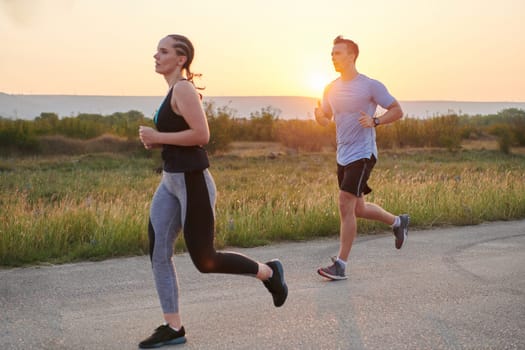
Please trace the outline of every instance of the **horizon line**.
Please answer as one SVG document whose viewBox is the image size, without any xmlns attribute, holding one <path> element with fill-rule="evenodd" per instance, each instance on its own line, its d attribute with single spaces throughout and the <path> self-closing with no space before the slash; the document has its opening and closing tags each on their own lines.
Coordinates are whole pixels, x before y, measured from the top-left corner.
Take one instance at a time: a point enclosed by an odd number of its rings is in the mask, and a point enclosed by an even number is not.
<svg viewBox="0 0 525 350">
<path fill-rule="evenodd" d="M 45 96 L 56 97 L 60 96 L 71 97 L 128 97 L 132 98 L 143 97 L 161 97 L 164 95 L 119 95 L 75 94 L 29 94 L 23 93 L 15 94 L 7 93 L 0 91 L 0 95 L 15 96 Z M 521 101 L 514 100 L 466 100 L 444 99 L 398 99 L 398 101 L 407 102 L 455 102 L 478 103 L 525 103 L 525 100 Z M 204 95 L 204 98 L 212 98 L 216 97 L 221 98 L 254 98 L 258 97 L 265 98 L 299 98 L 320 99 L 318 97 L 295 95 L 210 95 L 208 96 Z"/>
</svg>

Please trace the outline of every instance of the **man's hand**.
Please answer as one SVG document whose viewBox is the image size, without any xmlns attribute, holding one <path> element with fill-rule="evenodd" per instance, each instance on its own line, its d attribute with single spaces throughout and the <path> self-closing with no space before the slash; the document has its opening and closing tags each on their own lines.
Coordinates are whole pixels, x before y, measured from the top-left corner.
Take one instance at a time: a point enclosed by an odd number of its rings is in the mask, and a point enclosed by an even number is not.
<svg viewBox="0 0 525 350">
<path fill-rule="evenodd" d="M 359 122 L 363 128 L 374 128 L 375 126 L 374 122 L 373 117 L 362 111 L 360 111 L 361 116 L 358 121 L 360 121 Z"/>
<path fill-rule="evenodd" d="M 321 107 L 321 103 L 318 99 L 317 104 L 317 105 L 314 110 L 314 113 L 316 121 L 322 126 L 324 126 L 328 125 L 329 121 L 330 120 L 326 117 L 324 112 L 322 108 Z"/>
</svg>

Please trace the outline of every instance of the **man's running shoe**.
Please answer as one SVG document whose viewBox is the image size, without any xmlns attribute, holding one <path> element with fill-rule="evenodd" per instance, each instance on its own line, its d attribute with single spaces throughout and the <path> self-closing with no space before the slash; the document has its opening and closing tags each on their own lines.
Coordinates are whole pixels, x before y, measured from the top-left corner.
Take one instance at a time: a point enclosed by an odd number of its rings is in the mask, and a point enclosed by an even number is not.
<svg viewBox="0 0 525 350">
<path fill-rule="evenodd" d="M 409 215 L 405 214 L 399 216 L 400 218 L 400 225 L 397 227 L 393 228 L 393 232 L 395 236 L 395 248 L 400 249 L 407 238 L 408 230 L 410 219 Z"/>
<path fill-rule="evenodd" d="M 272 277 L 265 281 L 262 282 L 272 295 L 274 306 L 278 307 L 282 306 L 286 300 L 288 293 L 288 288 L 285 282 L 284 277 L 284 272 L 282 264 L 277 258 L 266 263 L 273 271 Z"/>
<path fill-rule="evenodd" d="M 333 264 L 327 267 L 317 269 L 318 274 L 322 276 L 331 280 L 343 280 L 348 278 L 345 274 L 345 266 L 344 266 L 339 262 L 338 262 L 336 257 L 331 257 Z"/>
<path fill-rule="evenodd" d="M 167 325 L 162 325 L 155 329 L 154 333 L 149 337 L 143 341 L 139 343 L 139 348 L 144 349 L 153 348 L 157 348 L 165 345 L 169 345 L 182 344 L 186 342 L 185 332 L 184 327 L 181 327 L 179 331 L 176 331 L 166 324 Z"/>
</svg>

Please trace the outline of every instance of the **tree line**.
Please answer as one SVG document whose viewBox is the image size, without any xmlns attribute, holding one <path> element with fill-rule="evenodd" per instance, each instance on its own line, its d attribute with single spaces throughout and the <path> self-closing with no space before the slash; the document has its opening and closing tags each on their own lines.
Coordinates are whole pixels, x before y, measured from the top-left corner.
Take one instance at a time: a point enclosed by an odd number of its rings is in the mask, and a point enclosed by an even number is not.
<svg viewBox="0 0 525 350">
<path fill-rule="evenodd" d="M 87 114 L 60 118 L 56 113 L 42 113 L 33 120 L 8 119 L 0 117 L 0 156 L 51 154 L 65 154 L 104 151 L 119 151 L 144 152 L 138 138 L 138 125 L 153 126 L 153 121 L 138 111 L 132 110 L 124 113 L 120 112 L 109 115 Z M 493 115 L 479 115 L 473 116 L 452 114 L 423 119 L 406 117 L 395 123 L 377 128 L 377 144 L 381 148 L 434 147 L 445 148 L 452 150 L 459 149 L 463 140 L 493 138 L 497 139 L 501 151 L 508 154 L 513 146 L 525 147 L 525 110 L 510 108 Z M 323 128 L 313 120 L 288 120 L 280 119 L 280 111 L 270 106 L 263 108 L 246 118 L 235 118 L 235 111 L 226 106 L 216 108 L 213 103 L 205 103 L 204 107 L 211 133 L 210 143 L 206 147 L 211 154 L 227 151 L 233 141 L 264 141 L 279 142 L 285 147 L 299 151 L 317 152 L 327 148 L 336 149 L 335 124 Z"/>
</svg>

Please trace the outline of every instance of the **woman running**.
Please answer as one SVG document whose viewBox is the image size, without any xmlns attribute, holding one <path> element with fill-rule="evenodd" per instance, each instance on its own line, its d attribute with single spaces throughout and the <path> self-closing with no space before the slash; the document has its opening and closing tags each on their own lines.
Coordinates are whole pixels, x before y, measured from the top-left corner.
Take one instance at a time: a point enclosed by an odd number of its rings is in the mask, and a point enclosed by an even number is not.
<svg viewBox="0 0 525 350">
<path fill-rule="evenodd" d="M 139 348 L 153 348 L 170 344 L 180 344 L 186 342 L 185 332 L 179 312 L 179 299 L 177 278 L 172 259 L 174 242 L 182 229 L 189 254 L 196 268 L 203 273 L 219 273 L 251 275 L 262 281 L 273 297 L 273 302 L 276 307 L 282 306 L 286 300 L 288 291 L 281 262 L 277 258 L 264 264 L 253 260 L 241 254 L 230 252 L 217 252 L 214 247 L 214 214 L 216 189 L 214 181 L 208 169 L 209 163 L 207 154 L 202 146 L 208 143 L 210 135 L 206 116 L 201 103 L 201 98 L 192 81 L 193 75 L 190 68 L 194 55 L 194 48 L 189 39 L 181 35 L 169 35 L 160 40 L 155 56 L 155 71 L 164 76 L 169 88 L 168 93 L 155 115 L 154 120 L 156 129 L 140 125 L 139 134 L 141 141 L 146 149 L 162 147 L 163 171 L 162 178 L 151 203 L 149 226 L 150 254 L 153 273 L 165 323 L 157 328 L 152 335 L 139 344 Z"/>
</svg>

